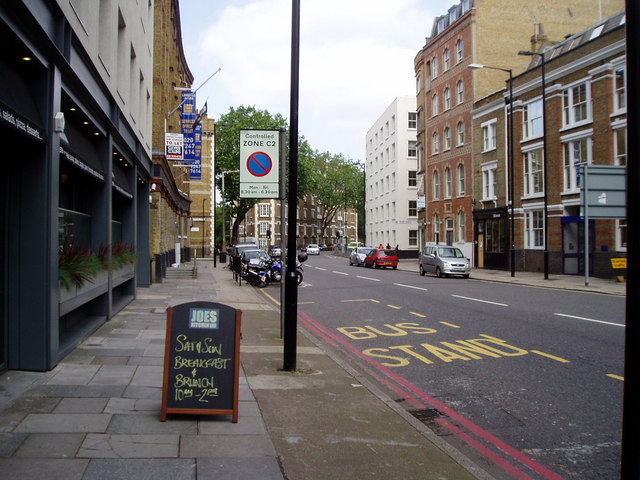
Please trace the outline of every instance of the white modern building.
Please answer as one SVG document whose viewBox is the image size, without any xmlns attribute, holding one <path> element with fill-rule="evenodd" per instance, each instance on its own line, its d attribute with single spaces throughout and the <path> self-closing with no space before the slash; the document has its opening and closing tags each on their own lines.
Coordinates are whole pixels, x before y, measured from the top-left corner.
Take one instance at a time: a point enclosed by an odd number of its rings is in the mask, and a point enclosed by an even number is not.
<svg viewBox="0 0 640 480">
<path fill-rule="evenodd" d="M 380 244 L 398 247 L 400 251 L 413 250 L 417 251 L 419 247 L 418 230 L 418 161 L 416 144 L 417 126 L 416 97 L 397 97 L 368 131 L 366 137 L 366 245 L 376 246 Z"/>
</svg>

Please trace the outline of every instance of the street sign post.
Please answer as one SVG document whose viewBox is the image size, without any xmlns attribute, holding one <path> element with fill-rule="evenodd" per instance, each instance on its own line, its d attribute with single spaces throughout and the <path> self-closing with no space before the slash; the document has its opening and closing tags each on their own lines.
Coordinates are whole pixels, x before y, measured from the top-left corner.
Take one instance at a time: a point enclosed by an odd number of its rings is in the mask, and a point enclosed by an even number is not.
<svg viewBox="0 0 640 480">
<path fill-rule="evenodd" d="M 240 198 L 256 198 L 263 199 L 280 197 L 280 167 L 280 134 L 278 130 L 240 130 Z"/>
</svg>

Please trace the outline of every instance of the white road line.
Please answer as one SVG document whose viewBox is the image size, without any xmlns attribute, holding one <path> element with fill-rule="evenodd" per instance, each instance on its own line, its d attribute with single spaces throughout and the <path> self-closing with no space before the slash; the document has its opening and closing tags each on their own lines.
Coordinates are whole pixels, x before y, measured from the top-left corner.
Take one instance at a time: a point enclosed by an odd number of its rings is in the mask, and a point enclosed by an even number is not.
<svg viewBox="0 0 640 480">
<path fill-rule="evenodd" d="M 453 297 L 469 300 L 479 302 L 490 304 L 494 305 L 507 307 L 509 305 L 507 304 L 495 302 L 479 299 L 452 294 Z"/>
<path fill-rule="evenodd" d="M 393 285 L 408 288 L 424 291 L 428 291 L 428 289 L 420 287 L 418 287 L 410 285 L 401 284 L 397 283 L 393 283 Z"/>
<path fill-rule="evenodd" d="M 347 276 L 349 275 L 348 273 L 337 271 L 332 271 L 332 273 L 334 273 Z"/>
<path fill-rule="evenodd" d="M 357 276 L 357 278 L 368 280 L 375 281 L 379 282 L 380 281 L 382 280 L 374 278 L 373 278 L 361 276 Z"/>
<path fill-rule="evenodd" d="M 328 269 L 320 267 L 315 267 L 315 266 L 313 267 L 319 270 L 325 271 Z"/>
<path fill-rule="evenodd" d="M 624 328 L 625 326 L 624 324 L 620 324 L 612 322 L 603 321 L 599 320 L 576 316 L 566 314 L 558 313 L 554 313 L 554 315 L 570 318 L 586 321 L 605 324 L 610 325 L 622 327 Z"/>
</svg>

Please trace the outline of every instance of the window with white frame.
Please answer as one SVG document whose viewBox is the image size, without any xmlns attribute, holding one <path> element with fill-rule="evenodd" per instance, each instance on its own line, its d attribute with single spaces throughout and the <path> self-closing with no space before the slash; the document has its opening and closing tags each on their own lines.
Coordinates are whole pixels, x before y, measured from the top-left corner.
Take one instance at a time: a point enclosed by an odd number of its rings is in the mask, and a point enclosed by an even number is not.
<svg viewBox="0 0 640 480">
<path fill-rule="evenodd" d="M 438 132 L 434 132 L 432 136 L 432 154 L 437 154 L 439 151 L 439 136 Z"/>
<path fill-rule="evenodd" d="M 616 222 L 616 251 L 627 251 L 627 219 L 617 219 Z"/>
<path fill-rule="evenodd" d="M 263 235 L 261 236 L 267 235 L 267 231 L 269 230 L 269 222 L 259 222 L 259 235 Z"/>
<path fill-rule="evenodd" d="M 457 104 L 462 104 L 464 101 L 464 84 L 462 80 L 458 80 L 457 85 L 456 83 L 457 99 Z"/>
<path fill-rule="evenodd" d="M 464 196 L 465 194 L 465 168 L 463 164 L 459 164 L 457 168 L 458 180 L 458 196 Z"/>
<path fill-rule="evenodd" d="M 443 98 L 443 110 L 445 111 L 450 109 L 451 107 L 451 93 L 449 87 L 446 87 L 444 91 Z"/>
<path fill-rule="evenodd" d="M 457 137 L 457 146 L 459 146 L 464 145 L 465 139 L 465 129 L 464 124 L 461 120 L 461 122 L 458 122 L 456 129 Z"/>
<path fill-rule="evenodd" d="M 408 186 L 411 187 L 416 187 L 417 185 L 417 171 L 413 170 L 409 170 L 408 173 Z"/>
<path fill-rule="evenodd" d="M 466 239 L 466 234 L 465 215 L 464 211 L 460 211 L 458 214 L 458 241 L 463 243 Z"/>
<path fill-rule="evenodd" d="M 543 173 L 543 148 L 537 148 L 537 149 L 526 152 L 523 155 L 524 188 L 524 196 L 526 197 L 535 196 L 544 192 Z"/>
<path fill-rule="evenodd" d="M 262 217 L 269 217 L 270 215 L 270 204 L 266 203 L 267 204 L 263 203 L 259 204 L 259 216 Z"/>
<path fill-rule="evenodd" d="M 464 53 L 463 42 L 460 38 L 456 42 L 456 63 L 460 63 L 464 57 Z"/>
<path fill-rule="evenodd" d="M 437 77 L 439 72 L 437 71 L 439 70 L 438 63 L 438 59 L 439 58 L 435 57 L 432 59 L 431 66 L 431 76 L 432 78 L 436 78 Z"/>
<path fill-rule="evenodd" d="M 584 163 L 591 163 L 591 136 L 567 142 L 563 144 L 563 183 L 564 193 L 577 193 L 579 190 L 578 179 L 578 165 Z"/>
<path fill-rule="evenodd" d="M 411 158 L 415 158 L 417 156 L 417 152 L 416 141 L 408 141 L 408 147 L 407 156 Z"/>
<path fill-rule="evenodd" d="M 443 54 L 443 71 L 445 71 L 449 70 L 450 66 L 451 59 L 450 56 L 450 52 L 448 48 L 445 48 Z"/>
<path fill-rule="evenodd" d="M 415 78 L 416 80 L 416 93 L 419 93 L 421 89 L 421 78 L 419 74 L 417 74 Z"/>
<path fill-rule="evenodd" d="M 436 169 L 433 173 L 432 178 L 432 196 L 433 200 L 438 200 L 440 197 L 440 180 L 439 173 Z"/>
<path fill-rule="evenodd" d="M 619 128 L 613 131 L 614 137 L 614 165 L 626 166 L 627 162 L 626 160 L 627 154 L 627 142 L 626 138 L 627 128 Z"/>
<path fill-rule="evenodd" d="M 443 135 L 443 150 L 449 150 L 451 147 L 451 134 L 450 129 L 447 125 L 444 130 Z"/>
<path fill-rule="evenodd" d="M 439 242 L 440 224 L 439 216 L 438 214 L 434 214 L 432 222 L 433 242 Z"/>
<path fill-rule="evenodd" d="M 544 248 L 544 210 L 530 210 L 525 213 L 525 248 L 530 249 L 540 249 Z"/>
<path fill-rule="evenodd" d="M 409 200 L 408 203 L 408 216 L 411 217 L 417 217 L 417 200 Z"/>
<path fill-rule="evenodd" d="M 588 121 L 591 117 L 590 94 L 590 88 L 589 83 L 585 82 L 566 89 L 563 94 L 563 125 L 566 126 L 573 125 L 584 121 Z"/>
<path fill-rule="evenodd" d="M 413 247 L 417 246 L 418 244 L 418 230 L 408 230 L 408 246 Z"/>
<path fill-rule="evenodd" d="M 411 129 L 416 129 L 417 127 L 417 113 L 415 112 L 408 112 L 408 128 Z"/>
<path fill-rule="evenodd" d="M 452 197 L 452 179 L 451 170 L 448 166 L 445 168 L 444 175 L 445 197 L 447 199 Z"/>
<path fill-rule="evenodd" d="M 486 122 L 481 125 L 483 138 L 483 152 L 485 152 L 496 149 L 496 132 L 497 122 L 494 118 L 492 121 Z"/>
<path fill-rule="evenodd" d="M 434 116 L 438 115 L 439 111 L 439 98 L 437 93 L 432 96 L 432 116 Z"/>
<path fill-rule="evenodd" d="M 496 181 L 497 161 L 493 161 L 482 165 L 482 185 L 483 201 L 495 200 L 496 196 Z"/>
<path fill-rule="evenodd" d="M 614 77 L 614 111 L 618 111 L 626 109 L 626 72 L 625 67 L 620 67 L 615 70 Z"/>
<path fill-rule="evenodd" d="M 540 136 L 543 134 L 543 106 L 542 99 L 538 99 L 523 106 L 523 138 L 530 138 Z"/>
</svg>

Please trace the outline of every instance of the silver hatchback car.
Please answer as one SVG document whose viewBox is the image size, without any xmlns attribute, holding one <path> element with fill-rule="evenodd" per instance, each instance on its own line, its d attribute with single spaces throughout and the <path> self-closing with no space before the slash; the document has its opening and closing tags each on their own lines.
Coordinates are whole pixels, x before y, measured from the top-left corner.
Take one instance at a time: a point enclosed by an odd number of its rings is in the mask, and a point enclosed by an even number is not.
<svg viewBox="0 0 640 480">
<path fill-rule="evenodd" d="M 371 247 L 355 247 L 351 252 L 349 258 L 349 264 L 352 265 L 360 266 L 364 265 L 365 257 L 374 249 Z"/>
<path fill-rule="evenodd" d="M 434 273 L 439 277 L 454 275 L 460 275 L 467 279 L 470 274 L 470 260 L 466 258 L 459 248 L 445 245 L 426 245 L 421 252 L 419 269 L 420 275 L 424 276 L 427 272 Z"/>
</svg>

